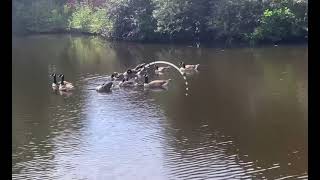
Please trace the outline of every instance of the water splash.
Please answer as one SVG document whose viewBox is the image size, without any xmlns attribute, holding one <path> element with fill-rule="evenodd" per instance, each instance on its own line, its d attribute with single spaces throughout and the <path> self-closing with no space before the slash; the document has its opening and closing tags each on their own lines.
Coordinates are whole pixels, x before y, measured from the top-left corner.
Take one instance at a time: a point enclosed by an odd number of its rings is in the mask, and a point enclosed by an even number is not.
<svg viewBox="0 0 320 180">
<path fill-rule="evenodd" d="M 186 74 L 180 71 L 179 66 L 178 68 L 175 64 L 165 61 L 156 61 L 149 63 L 144 66 L 147 67 L 148 67 L 155 64 L 165 64 L 169 65 L 173 67 L 182 75 L 184 80 L 185 80 L 186 90 L 187 91 L 189 90 L 188 85 Z M 184 95 L 188 96 L 189 94 L 187 93 Z"/>
</svg>

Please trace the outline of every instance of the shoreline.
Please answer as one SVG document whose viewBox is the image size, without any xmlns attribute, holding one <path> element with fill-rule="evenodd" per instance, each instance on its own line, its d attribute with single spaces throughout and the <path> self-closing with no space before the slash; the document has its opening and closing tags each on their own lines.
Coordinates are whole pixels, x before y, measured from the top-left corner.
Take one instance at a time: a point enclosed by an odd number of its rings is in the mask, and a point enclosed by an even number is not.
<svg viewBox="0 0 320 180">
<path fill-rule="evenodd" d="M 308 38 L 304 39 L 285 41 L 281 41 L 277 43 L 271 42 L 260 42 L 253 45 L 248 42 L 240 41 L 235 41 L 228 45 L 225 41 L 220 40 L 218 41 L 205 41 L 199 42 L 188 40 L 183 41 L 181 40 L 130 40 L 126 39 L 114 38 L 107 37 L 97 33 L 92 33 L 75 30 L 57 30 L 55 31 L 35 32 L 13 33 L 12 32 L 12 36 L 23 37 L 31 36 L 46 35 L 64 35 L 79 36 L 94 37 L 98 37 L 111 42 L 124 42 L 128 43 L 149 44 L 156 44 L 179 45 L 184 45 L 197 48 L 197 42 L 199 45 L 199 47 L 210 48 L 220 48 L 224 49 L 235 48 L 255 48 L 269 46 L 295 45 L 304 45 L 308 46 Z"/>
</svg>

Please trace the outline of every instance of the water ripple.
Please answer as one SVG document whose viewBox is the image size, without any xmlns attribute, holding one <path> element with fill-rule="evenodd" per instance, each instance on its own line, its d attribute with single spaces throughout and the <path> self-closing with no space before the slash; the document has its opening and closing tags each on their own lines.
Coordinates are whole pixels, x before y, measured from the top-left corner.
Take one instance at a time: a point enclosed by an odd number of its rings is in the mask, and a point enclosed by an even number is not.
<svg viewBox="0 0 320 180">
<path fill-rule="evenodd" d="M 194 76 L 174 87 L 172 91 L 147 91 L 142 88 L 132 89 L 115 89 L 110 93 L 98 93 L 92 89 L 96 86 L 108 80 L 110 73 L 87 73 L 75 75 L 73 82 L 77 88 L 70 96 L 61 96 L 57 94 L 45 94 L 39 98 L 49 102 L 38 105 L 39 109 L 24 110 L 30 103 L 29 99 L 21 109 L 14 114 L 14 122 L 22 127 L 16 126 L 18 132 L 15 136 L 12 155 L 12 179 L 136 179 L 249 179 L 308 179 L 308 173 L 286 174 L 289 170 L 296 168 L 294 161 L 288 163 L 276 162 L 259 164 L 261 160 L 236 144 L 237 140 L 232 138 L 232 134 L 219 129 L 219 124 L 228 121 L 225 126 L 230 127 L 229 115 L 224 115 L 223 111 L 230 115 L 229 110 L 235 110 L 241 107 L 223 109 L 222 105 L 227 104 L 233 106 L 234 98 L 241 97 L 245 94 L 234 95 L 226 89 L 235 89 L 232 85 L 223 86 L 228 78 L 224 66 L 225 61 L 219 61 L 220 65 L 216 70 L 222 69 L 223 83 L 219 82 L 218 73 L 213 78 L 205 72 Z M 217 102 L 221 101 L 221 104 L 212 103 L 216 108 L 201 106 L 204 110 L 197 106 L 200 100 L 206 100 L 199 95 L 211 95 Z M 197 117 L 202 112 L 208 111 L 219 114 L 213 117 L 219 119 L 210 121 L 203 116 Z M 205 94 L 202 88 L 213 88 L 218 91 L 220 86 L 227 87 L 216 94 L 211 93 Z M 175 99 L 179 93 L 186 91 L 193 93 L 189 98 Z M 197 82 L 193 79 L 201 76 L 205 77 L 205 82 L 214 81 L 217 85 Z M 289 156 L 302 157 L 300 150 L 294 150 Z M 49 72 L 60 71 L 61 67 L 49 67 Z M 301 104 L 305 98 L 303 88 L 300 88 Z M 13 105 L 18 107 L 21 101 L 18 99 Z M 183 88 L 187 85 L 186 89 L 179 90 L 180 84 Z M 39 92 L 33 94 L 36 100 Z M 209 72 L 208 66 L 202 66 Z M 231 79 L 240 78 L 233 75 Z M 282 92 L 278 98 L 283 98 Z M 194 113 L 194 108 L 199 113 Z M 241 105 L 245 102 L 241 99 Z M 178 115 L 173 115 L 172 111 Z M 245 118 L 249 117 L 246 113 Z M 237 73 L 237 69 L 233 73 Z"/>
</svg>

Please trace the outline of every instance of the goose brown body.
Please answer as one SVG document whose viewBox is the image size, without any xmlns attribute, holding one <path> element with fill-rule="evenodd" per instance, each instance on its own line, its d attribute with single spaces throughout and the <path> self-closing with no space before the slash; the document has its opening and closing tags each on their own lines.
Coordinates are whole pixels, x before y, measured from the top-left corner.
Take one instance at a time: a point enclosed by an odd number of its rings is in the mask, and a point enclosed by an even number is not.
<svg viewBox="0 0 320 180">
<path fill-rule="evenodd" d="M 132 81 L 128 81 L 128 79 L 123 79 L 123 81 L 119 83 L 119 87 L 134 87 L 138 85 L 136 82 Z"/>
<path fill-rule="evenodd" d="M 187 65 L 183 62 L 178 63 L 182 66 L 181 67 L 180 70 L 183 71 L 195 71 L 193 70 L 197 71 L 200 64 L 192 65 Z"/>
<path fill-rule="evenodd" d="M 74 90 L 74 87 L 72 83 L 65 81 L 64 80 L 64 75 L 62 74 L 58 76 L 61 77 L 61 80 L 59 84 L 59 90 L 62 91 L 69 91 Z"/>
<path fill-rule="evenodd" d="M 96 91 L 101 92 L 110 92 L 111 90 L 111 88 L 113 84 L 112 82 L 107 82 L 109 83 L 103 83 L 103 84 L 98 86 L 97 88 L 96 86 Z"/>
<path fill-rule="evenodd" d="M 162 74 L 171 68 L 169 67 L 171 66 L 162 67 L 158 67 L 156 64 L 155 66 L 155 73 L 158 74 Z"/>
<path fill-rule="evenodd" d="M 156 80 L 149 82 L 148 80 L 148 76 L 145 76 L 145 80 L 144 87 L 153 88 L 163 88 L 167 87 L 169 83 L 171 80 L 172 79 L 164 80 Z"/>
</svg>

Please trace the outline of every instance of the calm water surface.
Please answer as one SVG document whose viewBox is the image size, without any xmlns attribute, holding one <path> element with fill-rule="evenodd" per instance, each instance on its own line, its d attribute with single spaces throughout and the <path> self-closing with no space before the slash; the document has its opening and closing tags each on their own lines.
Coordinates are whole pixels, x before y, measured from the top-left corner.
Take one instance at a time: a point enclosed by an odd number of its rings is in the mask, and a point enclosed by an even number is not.
<svg viewBox="0 0 320 180">
<path fill-rule="evenodd" d="M 13 100 L 12 179 L 95 179 L 99 180 L 114 179 L 154 179 L 158 180 L 177 179 L 308 179 L 308 144 L 307 140 L 308 106 L 308 59 L 308 48 L 304 46 L 280 46 L 276 47 L 223 49 L 215 48 L 196 48 L 185 45 L 172 45 L 140 44 L 120 42 L 107 42 L 98 38 L 64 35 L 41 35 L 43 36 L 14 37 L 12 50 L 13 80 L 12 78 Z M 189 96 L 185 96 L 186 91 L 183 77 L 174 68 L 162 78 L 172 78 L 168 91 L 154 91 L 139 89 L 114 89 L 111 93 L 100 94 L 91 89 L 106 80 L 106 76 L 115 71 L 121 72 L 142 62 L 151 62 L 156 60 L 164 60 L 177 64 L 182 60 L 189 64 L 201 63 L 200 72 L 188 77 Z M 54 93 L 51 89 L 52 80 L 49 75 L 54 72 L 65 74 L 66 80 L 75 83 L 76 89 L 73 93 L 65 94 Z"/>
</svg>

